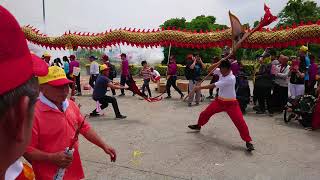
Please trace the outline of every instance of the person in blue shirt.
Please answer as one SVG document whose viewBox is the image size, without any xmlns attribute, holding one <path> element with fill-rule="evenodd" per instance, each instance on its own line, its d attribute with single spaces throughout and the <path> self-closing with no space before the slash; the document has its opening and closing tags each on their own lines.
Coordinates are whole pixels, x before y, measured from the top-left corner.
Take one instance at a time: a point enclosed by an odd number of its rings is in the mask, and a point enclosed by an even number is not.
<svg viewBox="0 0 320 180">
<path fill-rule="evenodd" d="M 100 104 L 97 108 L 90 113 L 91 118 L 92 117 L 99 116 L 99 109 L 103 110 L 107 107 L 110 102 L 112 105 L 117 119 L 123 119 L 127 117 L 123 115 L 122 115 L 119 110 L 116 98 L 114 97 L 108 96 L 106 95 L 107 89 L 108 87 L 114 89 L 127 89 L 126 87 L 117 85 L 112 83 L 110 79 L 108 77 L 110 73 L 110 68 L 105 64 L 104 64 L 100 66 L 100 73 L 101 73 L 98 77 L 95 84 L 93 93 L 92 98 Z"/>
<path fill-rule="evenodd" d="M 205 66 L 199 54 L 197 53 L 195 53 L 195 54 L 187 56 L 186 74 L 187 74 L 186 76 L 189 81 L 189 88 L 188 86 L 189 92 L 192 92 L 193 87 L 200 84 L 201 80 L 201 72 L 202 70 Z M 188 106 L 191 107 L 192 105 L 193 100 L 195 99 L 196 105 L 199 105 L 199 103 L 201 96 L 201 92 L 202 91 L 198 90 L 191 94 L 190 95 L 188 101 Z"/>
<path fill-rule="evenodd" d="M 64 56 L 63 59 L 64 65 L 63 63 L 63 68 L 66 74 L 68 79 L 69 79 L 71 78 L 67 76 L 69 76 L 69 60 L 67 56 Z"/>
</svg>

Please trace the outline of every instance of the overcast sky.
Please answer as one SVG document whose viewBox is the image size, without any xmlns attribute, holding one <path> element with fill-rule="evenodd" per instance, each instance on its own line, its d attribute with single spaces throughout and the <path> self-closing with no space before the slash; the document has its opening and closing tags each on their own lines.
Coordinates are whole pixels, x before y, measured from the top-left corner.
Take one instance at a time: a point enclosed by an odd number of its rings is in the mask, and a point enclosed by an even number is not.
<svg viewBox="0 0 320 180">
<path fill-rule="evenodd" d="M 277 15 L 285 5 L 287 0 L 196 0 L 105 0 L 45 0 L 46 20 L 46 26 L 43 25 L 42 4 L 42 0 L 0 0 L 0 4 L 10 10 L 16 17 L 21 25 L 25 25 L 30 24 L 42 30 L 45 30 L 50 35 L 59 35 L 68 30 L 76 31 L 97 32 L 105 31 L 107 29 L 111 29 L 128 27 L 143 28 L 157 28 L 167 19 L 179 17 L 185 17 L 188 21 L 199 15 L 214 15 L 217 19 L 217 23 L 229 25 L 228 10 L 230 10 L 237 15 L 242 23 L 249 23 L 252 25 L 255 20 L 259 20 L 264 13 L 263 8 L 264 1 L 270 7 L 273 14 Z M 320 0 L 316 0 L 319 4 Z"/>
</svg>

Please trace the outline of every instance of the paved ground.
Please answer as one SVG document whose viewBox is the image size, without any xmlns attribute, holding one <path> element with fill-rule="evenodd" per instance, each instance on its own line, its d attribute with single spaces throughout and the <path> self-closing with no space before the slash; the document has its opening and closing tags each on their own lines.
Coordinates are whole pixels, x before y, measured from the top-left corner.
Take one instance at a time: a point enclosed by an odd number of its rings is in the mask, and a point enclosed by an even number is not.
<svg viewBox="0 0 320 180">
<path fill-rule="evenodd" d="M 118 158 L 116 163 L 110 163 L 109 158 L 98 148 L 81 138 L 80 151 L 86 177 L 86 179 L 126 179 L 178 180 L 182 179 L 247 180 L 299 180 L 303 179 L 320 180 L 320 133 L 305 130 L 296 123 L 284 124 L 281 114 L 271 117 L 264 115 L 257 116 L 253 112 L 249 112 L 245 117 L 257 150 L 251 154 L 247 153 L 236 129 L 226 114 L 222 113 L 215 115 L 200 133 L 194 133 L 188 130 L 187 125 L 196 122 L 199 112 L 210 103 L 205 101 L 199 106 L 189 107 L 178 99 L 178 95 L 174 94 L 174 99 L 153 103 L 149 103 L 134 97 L 128 92 L 126 97 L 117 98 L 122 113 L 129 117 L 124 120 L 115 120 L 112 108 L 105 110 L 105 115 L 97 118 L 90 118 L 89 122 L 105 141 L 111 144 L 117 150 Z M 76 100 L 82 104 L 82 113 L 89 113 L 95 106 L 89 95 L 84 95 Z M 134 157 L 133 152 L 143 152 L 140 156 Z"/>
</svg>

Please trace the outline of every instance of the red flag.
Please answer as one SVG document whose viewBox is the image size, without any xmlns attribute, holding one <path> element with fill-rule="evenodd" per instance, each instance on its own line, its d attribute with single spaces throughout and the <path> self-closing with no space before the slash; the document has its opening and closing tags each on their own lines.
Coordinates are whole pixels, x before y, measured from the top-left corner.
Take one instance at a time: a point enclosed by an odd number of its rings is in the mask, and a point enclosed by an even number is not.
<svg viewBox="0 0 320 180">
<path fill-rule="evenodd" d="M 267 26 L 273 22 L 277 20 L 277 17 L 272 15 L 269 7 L 265 4 L 264 5 L 264 9 L 265 13 L 264 16 L 261 20 L 258 27 L 257 26 L 257 30 L 261 30 L 264 26 Z"/>
</svg>

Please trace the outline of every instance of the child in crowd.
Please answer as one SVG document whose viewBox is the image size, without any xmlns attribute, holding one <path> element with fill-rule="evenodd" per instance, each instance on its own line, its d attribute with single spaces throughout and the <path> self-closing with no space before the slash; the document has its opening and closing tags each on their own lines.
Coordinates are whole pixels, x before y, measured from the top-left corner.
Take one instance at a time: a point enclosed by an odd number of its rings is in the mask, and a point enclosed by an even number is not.
<svg viewBox="0 0 320 180">
<path fill-rule="evenodd" d="M 152 67 L 150 68 L 152 77 L 151 78 L 154 83 L 156 83 L 160 82 L 161 77 L 159 72 Z"/>
<path fill-rule="evenodd" d="M 150 81 L 152 76 L 151 71 L 146 61 L 142 61 L 141 64 L 143 67 L 141 71 L 140 70 L 140 74 L 143 78 L 144 84 L 143 82 L 142 91 L 143 95 L 145 91 L 145 89 L 146 87 L 149 94 L 149 97 L 153 96 L 151 95 L 151 91 L 149 85 Z"/>
</svg>

